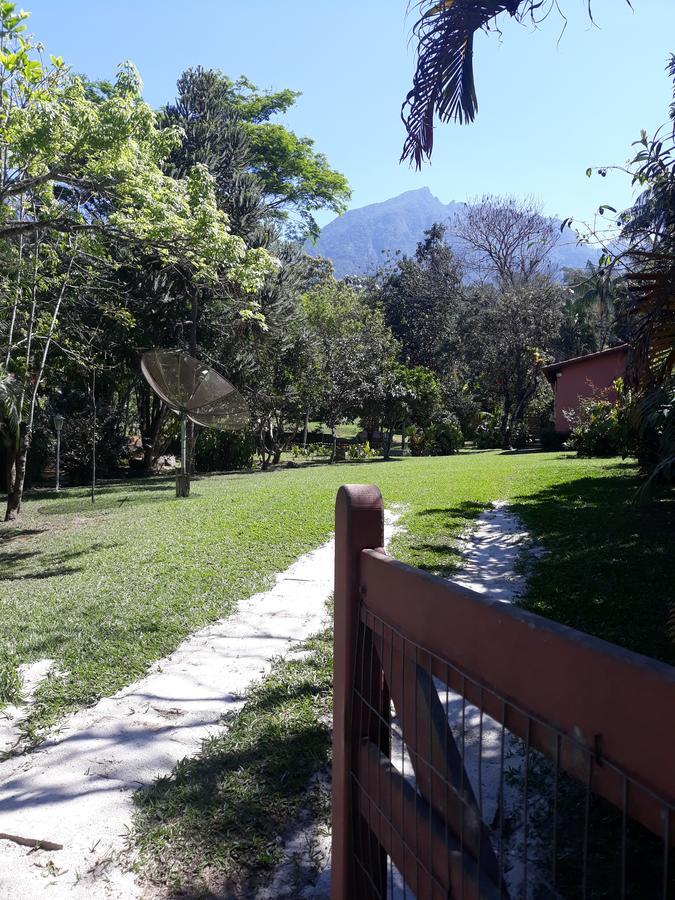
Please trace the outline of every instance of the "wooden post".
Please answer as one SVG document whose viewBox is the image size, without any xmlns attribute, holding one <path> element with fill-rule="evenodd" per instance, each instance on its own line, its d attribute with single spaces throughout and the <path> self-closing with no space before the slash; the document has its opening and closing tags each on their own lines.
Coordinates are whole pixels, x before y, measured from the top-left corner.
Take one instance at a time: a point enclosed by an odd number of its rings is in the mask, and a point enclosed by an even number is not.
<svg viewBox="0 0 675 900">
<path fill-rule="evenodd" d="M 381 493 L 375 485 L 343 485 L 339 490 L 336 501 L 335 575 L 334 608 L 334 694 L 332 786 L 332 849 L 331 894 L 332 900 L 353 900 L 356 896 L 352 864 L 353 833 L 354 819 L 350 778 L 353 750 L 352 684 L 360 605 L 359 584 L 360 552 L 364 549 L 376 549 L 384 545 L 384 509 Z"/>
</svg>

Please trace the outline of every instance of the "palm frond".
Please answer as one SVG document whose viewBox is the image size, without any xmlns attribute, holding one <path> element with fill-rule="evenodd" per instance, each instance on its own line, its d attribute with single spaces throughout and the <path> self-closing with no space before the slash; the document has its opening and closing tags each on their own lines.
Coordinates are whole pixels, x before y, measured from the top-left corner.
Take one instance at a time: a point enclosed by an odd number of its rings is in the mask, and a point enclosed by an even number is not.
<svg viewBox="0 0 675 900">
<path fill-rule="evenodd" d="M 420 0 L 421 15 L 412 31 L 418 40 L 418 60 L 412 86 L 402 107 L 402 115 L 407 135 L 401 159 L 413 160 L 419 169 L 425 157 L 430 157 L 433 149 L 435 116 L 443 123 L 453 118 L 461 123 L 473 121 L 478 108 L 473 71 L 473 44 L 475 32 L 484 27 L 500 13 L 505 12 L 515 15 L 524 0 L 492 0 L 481 2 L 474 0 Z"/>
</svg>

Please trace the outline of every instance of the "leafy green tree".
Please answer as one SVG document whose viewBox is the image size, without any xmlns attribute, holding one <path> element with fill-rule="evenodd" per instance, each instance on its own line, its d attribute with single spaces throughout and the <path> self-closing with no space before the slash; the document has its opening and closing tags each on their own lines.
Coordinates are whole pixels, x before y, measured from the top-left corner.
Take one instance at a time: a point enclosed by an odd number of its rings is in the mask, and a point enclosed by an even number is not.
<svg viewBox="0 0 675 900">
<path fill-rule="evenodd" d="M 234 81 L 220 72 L 197 68 L 187 70 L 179 79 L 177 100 L 165 108 L 163 119 L 168 126 L 180 125 L 185 131 L 184 147 L 191 153 L 200 153 L 218 182 L 228 170 L 239 152 L 249 175 L 254 175 L 268 211 L 279 221 L 286 224 L 297 237 L 316 236 L 319 230 L 313 214 L 325 208 L 339 214 L 345 211 L 350 192 L 346 178 L 331 168 L 325 156 L 314 149 L 314 143 L 309 137 L 300 137 L 274 119 L 288 111 L 301 95 L 288 89 L 276 92 L 261 91 L 244 76 Z"/>
<path fill-rule="evenodd" d="M 343 283 L 332 280 L 303 295 L 303 304 L 308 325 L 315 335 L 322 361 L 322 377 L 319 383 L 320 417 L 330 427 L 333 438 L 332 462 L 336 459 L 337 443 L 336 426 L 357 416 L 365 406 L 371 407 L 380 405 L 387 391 L 386 375 L 395 358 L 397 347 L 380 311 L 369 306 L 365 299 Z"/>
<path fill-rule="evenodd" d="M 383 309 L 386 321 L 400 345 L 403 359 L 411 366 L 425 366 L 440 374 L 448 370 L 453 353 L 457 318 L 462 290 L 462 267 L 445 241 L 446 226 L 435 224 L 425 234 L 425 239 L 419 243 L 414 258 L 404 257 L 396 263 L 393 269 L 382 272 L 372 292 L 372 301 Z"/>
<path fill-rule="evenodd" d="M 197 285 L 213 285 L 226 280 L 245 298 L 259 289 L 274 265 L 264 248 L 251 248 L 230 231 L 226 214 L 217 206 L 215 181 L 205 165 L 197 164 L 181 179 L 171 178 L 162 171 L 162 163 L 180 139 L 177 131 L 157 128 L 155 113 L 142 101 L 140 80 L 130 63 L 121 67 L 114 85 L 98 92 L 70 72 L 61 59 L 52 56 L 50 65 L 43 64 L 39 48 L 24 36 L 26 13 L 18 13 L 10 2 L 0 5 L 4 52 L 0 58 L 0 139 L 4 159 L 0 172 L 0 237 L 15 244 L 11 251 L 17 260 L 17 281 L 3 355 L 9 369 L 21 374 L 18 445 L 9 446 L 7 519 L 15 519 L 20 510 L 28 455 L 36 412 L 65 309 L 77 301 L 85 284 L 90 294 L 91 260 L 97 260 L 100 272 L 110 267 L 110 241 L 151 249 L 164 266 L 180 266 Z M 54 290 L 45 293 L 40 283 L 57 258 L 62 267 Z M 240 304 L 240 316 L 256 318 L 256 307 L 245 300 Z"/>
<path fill-rule="evenodd" d="M 507 290 L 498 290 L 490 286 L 473 289 L 467 298 L 465 319 L 465 351 L 470 362 L 476 392 L 488 406 L 496 405 L 499 410 L 499 428 L 503 447 L 510 447 L 525 416 L 529 402 L 534 398 L 548 352 L 559 331 L 562 319 L 563 291 L 558 284 L 542 279 L 536 283 Z"/>
<path fill-rule="evenodd" d="M 407 426 L 425 427 L 429 425 L 434 415 L 441 410 L 442 402 L 442 393 L 440 384 L 432 371 L 422 366 L 408 367 L 397 363 L 391 365 L 385 370 L 384 389 L 380 408 L 376 410 L 383 436 L 383 453 L 385 460 L 390 457 L 394 433 L 400 431 L 404 441 Z"/>
</svg>

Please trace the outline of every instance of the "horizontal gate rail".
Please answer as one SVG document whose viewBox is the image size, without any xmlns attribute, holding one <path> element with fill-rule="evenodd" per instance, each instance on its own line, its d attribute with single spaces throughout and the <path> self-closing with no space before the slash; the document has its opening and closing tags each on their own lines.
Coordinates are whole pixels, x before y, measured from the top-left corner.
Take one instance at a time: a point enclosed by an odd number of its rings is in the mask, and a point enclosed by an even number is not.
<svg viewBox="0 0 675 900">
<path fill-rule="evenodd" d="M 383 500 L 374 486 L 341 487 L 336 503 L 336 541 L 332 895 L 335 900 L 371 900 L 395 895 L 395 878 L 404 885 L 398 895 L 417 898 L 509 896 L 516 883 L 525 885 L 523 896 L 538 895 L 527 886 L 545 880 L 551 896 L 594 896 L 589 873 L 597 860 L 616 856 L 616 887 L 601 896 L 636 896 L 675 898 L 675 870 L 670 853 L 675 840 L 675 669 L 666 665 L 397 562 L 383 552 Z M 524 796 L 524 813 L 512 814 L 517 835 L 508 837 L 508 797 Z M 578 845 L 579 889 L 568 888 L 570 859 Z M 599 806 L 600 836 L 592 841 L 597 804 L 605 801 L 617 810 L 616 815 Z M 568 828 L 561 806 L 566 798 L 578 819 L 578 826 Z M 653 848 L 654 840 L 631 823 L 639 823 L 658 837 L 660 850 Z M 546 789 L 553 797 L 547 807 L 541 797 Z M 577 803 L 572 786 L 582 789 Z M 561 849 L 561 832 L 569 846 Z"/>
</svg>

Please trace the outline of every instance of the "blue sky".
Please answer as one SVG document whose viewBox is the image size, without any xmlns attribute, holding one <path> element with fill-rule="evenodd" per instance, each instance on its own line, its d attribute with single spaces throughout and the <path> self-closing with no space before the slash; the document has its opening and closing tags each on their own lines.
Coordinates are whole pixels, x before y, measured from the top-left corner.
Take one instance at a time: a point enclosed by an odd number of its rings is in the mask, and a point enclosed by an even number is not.
<svg viewBox="0 0 675 900">
<path fill-rule="evenodd" d="M 586 179 L 587 166 L 625 162 L 642 127 L 651 132 L 665 121 L 671 91 L 664 69 L 669 52 L 675 52 L 675 0 L 632 0 L 634 12 L 621 0 L 593 0 L 595 28 L 586 15 L 587 0 L 560 0 L 569 22 L 561 38 L 562 21 L 555 13 L 536 33 L 505 18 L 502 37 L 495 34 L 478 37 L 475 54 L 479 115 L 472 127 L 449 125 L 438 131 L 434 161 L 419 173 L 398 162 L 404 132 L 398 114 L 414 68 L 413 48 L 408 41 L 412 18 L 406 15 L 407 0 L 248 0 L 134 0 L 26 0 L 32 16 L 29 30 L 74 68 L 96 78 L 111 77 L 118 62 L 131 58 L 142 73 L 147 101 L 158 106 L 172 97 L 179 72 L 192 64 L 218 68 L 232 76 L 245 74 L 262 88 L 290 87 L 304 94 L 285 120 L 295 131 L 312 137 L 334 166 L 346 174 L 353 189 L 352 207 L 380 201 L 407 190 L 427 186 L 444 202 L 469 199 L 485 192 L 535 196 L 550 214 L 590 219 L 600 203 L 627 206 L 631 196 L 628 178 L 616 175 Z"/>
</svg>

